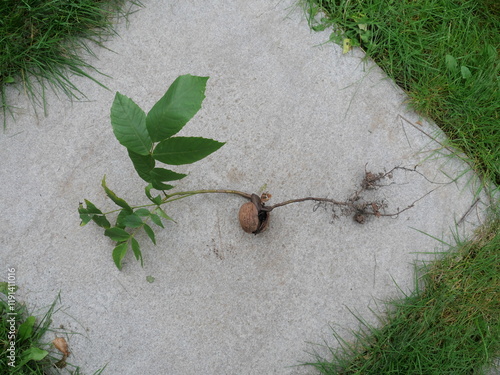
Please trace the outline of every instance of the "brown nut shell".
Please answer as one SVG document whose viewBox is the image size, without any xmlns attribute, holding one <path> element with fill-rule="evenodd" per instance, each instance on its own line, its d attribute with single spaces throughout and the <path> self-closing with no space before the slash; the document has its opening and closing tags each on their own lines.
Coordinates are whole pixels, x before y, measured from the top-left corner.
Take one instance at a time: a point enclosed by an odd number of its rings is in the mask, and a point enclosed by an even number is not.
<svg viewBox="0 0 500 375">
<path fill-rule="evenodd" d="M 239 221 L 242 228 L 245 232 L 250 233 L 257 231 L 260 225 L 260 222 L 257 208 L 253 202 L 247 202 L 240 207 L 239 214 Z"/>
<path fill-rule="evenodd" d="M 245 232 L 250 233 L 257 234 L 263 232 L 267 228 L 269 220 L 270 214 L 269 210 L 262 209 L 260 202 L 256 204 L 253 200 L 250 202 L 248 202 L 242 205 L 239 212 L 239 219 L 240 225 Z"/>
</svg>

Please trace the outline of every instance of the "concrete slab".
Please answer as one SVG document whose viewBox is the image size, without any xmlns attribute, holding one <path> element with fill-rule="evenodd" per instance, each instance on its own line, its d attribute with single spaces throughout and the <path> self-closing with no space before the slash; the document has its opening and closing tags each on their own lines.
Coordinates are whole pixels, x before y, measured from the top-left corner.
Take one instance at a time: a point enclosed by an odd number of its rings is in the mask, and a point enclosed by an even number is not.
<svg viewBox="0 0 500 375">
<path fill-rule="evenodd" d="M 394 281 L 404 290 L 412 289 L 413 263 L 440 245 L 422 232 L 445 239 L 460 220 L 457 232 L 468 233 L 482 219 L 482 201 L 473 206 L 475 178 L 463 164 L 423 133 L 440 137 L 438 129 L 407 108 L 405 95 L 372 64 L 363 62 L 360 50 L 344 55 L 338 46 L 324 43 L 329 33 L 311 33 L 301 10 L 293 6 L 294 1 L 153 1 L 116 28 L 120 35 L 106 44 L 112 52 L 101 48 L 92 64 L 113 78 L 101 80 L 112 90 L 108 92 L 78 77 L 73 80 L 88 96 L 88 100 L 74 102 L 48 94 L 48 117 L 32 112 L 23 94 L 13 94 L 19 108 L 16 122 L 9 121 L 7 131 L 0 136 L 1 218 L 0 279 L 7 279 L 7 266 L 15 267 L 20 298 L 39 308 L 48 305 L 60 290 L 66 314 L 57 314 L 55 323 L 85 334 L 70 338 L 71 361 L 88 373 L 107 363 L 106 374 L 314 374 L 312 368 L 294 366 L 310 359 L 311 344 L 326 341 L 334 345 L 329 325 L 355 329 L 357 323 L 349 309 L 374 322 L 371 312 L 378 300 L 398 296 Z M 222 149 L 197 164 L 176 169 L 191 174 L 177 185 L 177 189 L 228 188 L 257 193 L 264 184 L 273 196 L 271 203 L 307 196 L 347 199 L 358 187 L 366 169 L 376 173 L 398 166 L 417 168 L 420 174 L 396 170 L 391 185 L 369 193 L 373 199 L 384 199 L 389 213 L 404 207 L 437 188 L 396 218 L 378 218 L 360 226 L 347 216 L 332 220 L 332 212 L 307 202 L 276 209 L 267 232 L 257 236 L 244 234 L 236 220 L 241 197 L 209 195 L 176 202 L 166 209 L 178 222 L 157 233 L 158 246 L 154 247 L 143 237 L 144 269 L 128 254 L 122 272 L 117 271 L 111 259 L 112 244 L 96 226 L 79 227 L 77 204 L 86 197 L 101 207 L 113 208 L 99 186 L 103 174 L 116 193 L 138 203 L 144 202 L 142 181 L 137 177 L 122 146 L 113 137 L 108 114 L 116 90 L 130 97 L 148 111 L 179 74 L 210 76 L 203 108 L 183 130 L 182 135 L 202 136 L 228 142 Z M 155 277 L 154 283 L 146 282 L 147 275 Z M 448 182 L 466 171 L 459 180 Z"/>
</svg>

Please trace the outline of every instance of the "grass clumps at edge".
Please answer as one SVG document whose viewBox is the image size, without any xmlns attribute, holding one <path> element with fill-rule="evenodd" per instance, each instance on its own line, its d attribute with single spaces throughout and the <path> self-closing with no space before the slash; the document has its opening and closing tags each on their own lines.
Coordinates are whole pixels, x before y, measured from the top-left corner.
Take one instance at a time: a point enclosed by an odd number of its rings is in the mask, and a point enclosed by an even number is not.
<svg viewBox="0 0 500 375">
<path fill-rule="evenodd" d="M 360 331 L 354 332 L 355 338 L 353 342 L 348 342 L 335 333 L 340 346 L 337 350 L 331 349 L 332 359 L 325 359 L 317 355 L 316 362 L 308 363 L 318 369 L 323 374 L 377 374 L 442 374 L 482 374 L 487 366 L 493 365 L 494 358 L 500 354 L 500 217 L 481 228 L 472 240 L 461 242 L 436 261 L 423 267 L 420 271 L 421 277 L 414 292 L 400 300 L 389 302 L 386 314 L 380 318 L 380 327 L 375 327 L 358 318 L 362 326 Z"/>
<path fill-rule="evenodd" d="M 5 0 L 0 3 L 0 62 L 1 105 L 4 113 L 11 108 L 6 93 L 6 84 L 21 84 L 32 101 L 38 105 L 45 105 L 45 89 L 48 85 L 56 92 L 60 91 L 70 97 L 77 98 L 84 95 L 70 80 L 70 75 L 85 76 L 105 88 L 91 73 L 101 74 L 84 60 L 83 54 L 94 55 L 90 47 L 91 43 L 101 46 L 103 41 L 113 33 L 113 17 L 117 15 L 128 16 L 133 5 L 140 5 L 140 1 L 120 0 L 65 0 L 61 1 L 45 0 L 22 1 L 18 0 Z M 128 1 L 132 5 L 125 11 L 125 5 Z"/>
<path fill-rule="evenodd" d="M 50 341 L 50 334 L 62 336 L 75 333 L 68 332 L 63 329 L 55 329 L 51 327 L 53 321 L 52 318 L 57 311 L 56 306 L 60 301 L 60 295 L 55 299 L 40 319 L 29 313 L 26 305 L 15 300 L 7 297 L 9 288 L 18 288 L 9 286 L 8 282 L 1 282 L 0 287 L 0 374 L 22 375 L 26 374 L 35 375 L 51 374 L 55 368 L 62 369 L 66 374 L 83 375 L 78 367 L 66 362 L 66 356 L 57 351 Z M 11 347 L 15 347 L 15 360 L 12 362 L 11 351 Z M 104 369 L 96 370 L 93 375 L 101 375 Z"/>
<path fill-rule="evenodd" d="M 362 0 L 358 1 L 340 0 L 305 0 L 313 29 L 321 30 L 333 25 L 331 40 L 340 44 L 347 40 L 354 46 L 360 46 L 409 96 L 411 106 L 424 116 L 432 119 L 446 134 L 451 145 L 463 150 L 476 171 L 500 186 L 500 79 L 500 60 L 498 56 L 500 45 L 500 9 L 498 2 L 487 0 Z"/>
</svg>

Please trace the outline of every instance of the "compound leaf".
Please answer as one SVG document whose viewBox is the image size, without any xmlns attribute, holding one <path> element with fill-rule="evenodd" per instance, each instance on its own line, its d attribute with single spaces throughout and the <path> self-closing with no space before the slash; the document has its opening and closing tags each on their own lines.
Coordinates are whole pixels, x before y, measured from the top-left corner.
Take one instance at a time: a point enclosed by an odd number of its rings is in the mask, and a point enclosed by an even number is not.
<svg viewBox="0 0 500 375">
<path fill-rule="evenodd" d="M 201 77 L 188 75 L 184 75 L 177 78 L 168 89 L 164 96 L 154 105 L 147 115 L 146 120 L 146 126 L 152 141 L 157 142 L 164 140 L 174 135 L 181 130 L 184 125 L 198 112 L 205 97 L 205 93 L 206 83 L 209 77 Z"/>
<path fill-rule="evenodd" d="M 128 149 L 140 155 L 148 155 L 152 146 L 152 141 L 149 135 L 146 125 L 146 116 L 143 110 L 131 99 L 117 92 L 111 108 L 111 122 L 115 136 L 120 143 Z"/>
<path fill-rule="evenodd" d="M 175 137 L 164 140 L 157 144 L 153 152 L 153 158 L 166 164 L 177 165 L 186 164 L 190 164 L 202 159 L 214 152 L 224 145 L 224 143 L 209 139 L 198 137 Z"/>
<path fill-rule="evenodd" d="M 125 255 L 128 249 L 128 242 L 124 242 L 119 244 L 114 248 L 112 253 L 112 257 L 118 269 L 121 270 L 122 268 L 121 262 Z"/>
</svg>

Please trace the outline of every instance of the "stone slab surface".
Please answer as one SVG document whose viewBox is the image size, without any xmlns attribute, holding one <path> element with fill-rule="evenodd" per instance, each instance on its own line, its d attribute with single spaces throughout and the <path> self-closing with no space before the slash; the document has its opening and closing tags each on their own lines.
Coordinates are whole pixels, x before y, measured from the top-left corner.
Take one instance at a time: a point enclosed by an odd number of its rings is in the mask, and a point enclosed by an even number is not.
<svg viewBox="0 0 500 375">
<path fill-rule="evenodd" d="M 109 92 L 77 76 L 72 81 L 87 94 L 87 100 L 75 101 L 47 92 L 48 114 L 32 110 L 22 92 L 12 92 L 11 98 L 17 106 L 15 123 L 9 119 L 6 131 L 0 135 L 0 209 L 0 279 L 7 279 L 7 267 L 15 267 L 20 299 L 26 300 L 34 310 L 49 305 L 60 291 L 63 310 L 56 315 L 54 323 L 83 334 L 70 337 L 71 362 L 80 366 L 86 374 L 107 363 L 106 374 L 315 374 L 312 368 L 296 366 L 312 358 L 307 352 L 325 350 L 310 343 L 335 345 L 329 326 L 339 327 L 341 333 L 358 325 L 352 310 L 374 323 L 370 309 L 377 309 L 378 301 L 399 296 L 395 283 L 404 291 L 412 290 L 414 261 L 441 247 L 431 236 L 448 239 L 451 229 L 467 234 L 481 221 L 485 203 L 475 197 L 476 180 L 467 168 L 428 136 L 440 138 L 440 131 L 406 107 L 407 97 L 373 63 L 363 62 L 361 50 L 343 55 L 340 47 L 327 43 L 328 32 L 312 33 L 301 9 L 291 1 L 262 0 L 200 1 L 151 1 L 141 10 L 117 25 L 117 34 L 90 62 L 109 77 L 101 77 Z M 108 114 L 116 91 L 129 96 L 147 112 L 179 74 L 209 76 L 204 106 L 179 135 L 202 136 L 228 142 L 220 150 L 197 164 L 175 169 L 190 174 L 176 185 L 178 190 L 213 188 L 259 192 L 263 185 L 273 196 L 271 203 L 308 196 L 348 199 L 358 187 L 366 171 L 383 172 L 397 167 L 416 168 L 419 173 L 397 169 L 385 187 L 369 192 L 367 198 L 386 202 L 386 212 L 395 212 L 415 202 L 415 206 L 396 217 L 374 218 L 361 225 L 346 217 L 333 218 L 331 207 L 317 207 L 311 201 L 274 210 L 268 231 L 255 237 L 240 230 L 236 217 L 243 199 L 235 196 L 203 195 L 172 203 L 166 210 L 178 222 L 157 233 L 157 247 L 143 237 L 144 269 L 128 254 L 120 273 L 111 260 L 112 243 L 95 224 L 80 229 L 77 206 L 85 197 L 106 210 L 114 207 L 99 185 L 104 174 L 115 193 L 139 204 L 146 203 L 141 180 L 137 177 L 123 147 L 113 137 Z M 145 280 L 149 274 L 156 279 L 152 284 Z"/>
</svg>

